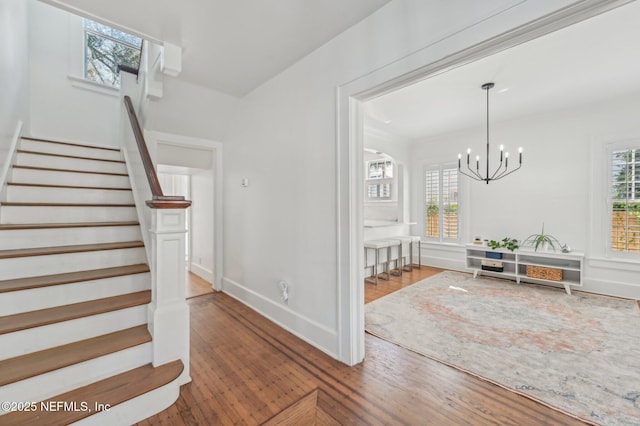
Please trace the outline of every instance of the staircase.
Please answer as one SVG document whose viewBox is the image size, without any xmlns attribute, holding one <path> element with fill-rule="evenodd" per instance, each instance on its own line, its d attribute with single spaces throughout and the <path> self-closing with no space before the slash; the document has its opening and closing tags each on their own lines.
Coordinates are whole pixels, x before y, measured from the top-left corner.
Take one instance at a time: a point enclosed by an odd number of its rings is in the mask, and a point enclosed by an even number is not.
<svg viewBox="0 0 640 426">
<path fill-rule="evenodd" d="M 125 163 L 119 149 L 82 145 L 28 138 L 22 138 L 6 187 L 6 195 L 0 205 L 0 400 L 14 403 L 0 408 L 0 424 L 66 424 L 78 421 L 93 423 L 126 424 L 140 420 L 168 406 L 176 399 L 180 387 L 174 383 L 184 368 L 181 361 L 170 362 L 156 368 L 152 367 L 153 342 L 147 326 L 148 305 L 151 301 L 151 278 Z"/>
</svg>

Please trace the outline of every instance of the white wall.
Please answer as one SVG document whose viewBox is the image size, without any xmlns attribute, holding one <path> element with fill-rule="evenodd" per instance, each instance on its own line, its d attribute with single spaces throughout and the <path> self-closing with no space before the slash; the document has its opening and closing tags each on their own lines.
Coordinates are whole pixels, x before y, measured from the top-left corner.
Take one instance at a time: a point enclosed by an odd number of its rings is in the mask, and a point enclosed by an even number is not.
<svg viewBox="0 0 640 426">
<path fill-rule="evenodd" d="M 238 99 L 207 88 L 194 85 L 172 77 L 163 76 L 163 97 L 158 100 L 150 100 L 147 105 L 145 128 L 150 130 L 212 140 L 224 140 L 227 132 L 229 122 L 237 106 Z"/>
<path fill-rule="evenodd" d="M 476 2 L 467 0 L 449 1 L 404 0 L 392 2 L 246 96 L 241 102 L 225 143 L 225 236 L 225 272 L 224 289 L 325 351 L 348 362 L 353 362 L 347 343 L 339 341 L 338 327 L 349 328 L 350 324 L 338 322 L 340 307 L 338 280 L 338 261 L 350 263 L 350 253 L 346 250 L 339 251 L 337 211 L 347 208 L 338 204 L 338 194 L 350 191 L 348 179 L 337 184 L 337 113 L 336 88 L 386 67 L 390 77 L 396 77 L 412 68 L 395 67 L 397 62 L 423 48 L 425 53 L 420 62 L 408 64 L 415 69 L 571 3 L 571 1 L 546 1 L 536 2 L 496 1 Z M 281 301 L 277 284 L 280 279 L 290 283 L 290 296 L 288 306 Z M 240 181 L 246 177 L 253 183 L 247 188 L 241 188 Z"/>
<path fill-rule="evenodd" d="M 27 3 L 22 1 L 0 0 L 0 150 L 0 171 L 6 159 L 7 152 L 19 121 L 23 121 L 23 132 L 27 130 L 29 121 L 28 98 L 29 94 L 28 27 L 28 12 Z"/>
<path fill-rule="evenodd" d="M 491 128 L 492 164 L 497 165 L 497 147 L 502 143 L 514 152 L 519 145 L 525 149 L 522 169 L 503 179 L 488 184 L 461 177 L 462 189 L 461 208 L 470 225 L 462 229 L 462 242 L 470 242 L 474 236 L 497 240 L 507 236 L 523 240 L 531 234 L 539 232 L 544 222 L 546 232 L 567 244 L 575 251 L 583 251 L 588 258 L 602 258 L 607 239 L 590 239 L 593 233 L 601 234 L 599 227 L 593 228 L 590 217 L 605 207 L 603 203 L 592 203 L 595 182 L 607 180 L 606 170 L 595 171 L 594 163 L 606 164 L 606 157 L 592 158 L 592 145 L 601 147 L 606 143 L 633 138 L 640 140 L 640 93 L 630 93 L 628 97 L 608 100 L 564 110 L 550 110 L 546 113 L 503 122 L 493 123 Z M 414 143 L 412 153 L 415 184 L 413 188 L 414 199 L 419 200 L 422 193 L 421 172 L 427 163 L 456 161 L 458 151 L 464 153 L 469 146 L 476 152 L 484 150 L 484 128 L 474 128 Z M 624 296 L 640 297 L 640 282 L 625 272 L 613 270 L 607 272 L 609 281 L 617 283 L 602 287 L 602 272 L 588 265 L 585 276 L 585 290 Z M 465 268 L 462 248 L 444 253 L 437 246 L 428 245 L 431 249 L 426 252 L 425 262 L 437 266 Z M 413 213 L 418 223 L 422 223 L 422 206 L 418 203 Z M 636 273 L 640 273 L 640 265 L 636 265 Z"/>
<path fill-rule="evenodd" d="M 31 70 L 30 85 L 31 136 L 82 142 L 101 145 L 118 145 L 120 104 L 118 91 L 101 89 L 101 91 L 87 90 L 90 85 L 79 83 L 68 76 L 82 78 L 83 38 L 81 18 L 38 1 L 29 1 L 30 33 L 29 37 Z"/>
<path fill-rule="evenodd" d="M 192 192 L 191 221 L 191 263 L 190 268 L 192 272 L 213 284 L 215 275 L 214 254 L 214 200 L 213 196 L 214 190 L 214 182 L 212 172 L 201 171 L 191 175 Z"/>
</svg>

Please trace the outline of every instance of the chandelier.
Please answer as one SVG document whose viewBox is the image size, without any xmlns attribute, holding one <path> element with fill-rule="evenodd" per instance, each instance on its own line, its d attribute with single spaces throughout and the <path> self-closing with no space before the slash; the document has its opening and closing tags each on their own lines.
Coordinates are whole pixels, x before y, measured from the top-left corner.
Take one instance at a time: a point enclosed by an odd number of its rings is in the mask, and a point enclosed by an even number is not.
<svg viewBox="0 0 640 426">
<path fill-rule="evenodd" d="M 480 171 L 480 156 L 476 155 L 476 161 L 475 170 L 470 167 L 470 161 L 471 149 L 467 148 L 467 157 L 466 162 L 468 172 L 462 170 L 461 163 L 462 154 L 458 154 L 458 171 L 462 174 L 478 181 L 485 181 L 487 184 L 491 181 L 500 179 L 520 169 L 522 165 L 522 148 L 518 148 L 519 156 L 519 162 L 516 168 L 509 170 L 509 153 L 504 151 L 504 146 L 500 144 L 500 162 L 498 166 L 492 174 L 490 174 L 489 153 L 490 153 L 489 130 L 489 90 L 496 85 L 492 82 L 482 84 L 481 88 L 486 91 L 487 102 L 486 149 L 486 168 L 484 176 Z"/>
</svg>

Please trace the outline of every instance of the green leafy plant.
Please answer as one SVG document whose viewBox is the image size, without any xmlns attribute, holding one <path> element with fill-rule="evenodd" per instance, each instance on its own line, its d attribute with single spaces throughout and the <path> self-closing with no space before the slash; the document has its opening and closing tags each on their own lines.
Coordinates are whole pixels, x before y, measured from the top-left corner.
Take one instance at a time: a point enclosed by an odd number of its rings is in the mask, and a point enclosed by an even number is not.
<svg viewBox="0 0 640 426">
<path fill-rule="evenodd" d="M 519 244 L 518 240 L 510 237 L 506 237 L 499 241 L 493 240 L 488 241 L 488 245 L 494 250 L 498 248 L 505 248 L 511 251 L 513 251 L 519 248 Z"/>
<path fill-rule="evenodd" d="M 561 247 L 561 243 L 555 237 L 544 232 L 544 224 L 543 222 L 541 233 L 537 234 L 533 234 L 528 237 L 524 240 L 523 245 L 530 244 L 536 252 L 539 247 L 543 247 L 546 245 L 550 246 L 555 252 L 556 248 L 554 244 L 556 244 Z"/>
</svg>

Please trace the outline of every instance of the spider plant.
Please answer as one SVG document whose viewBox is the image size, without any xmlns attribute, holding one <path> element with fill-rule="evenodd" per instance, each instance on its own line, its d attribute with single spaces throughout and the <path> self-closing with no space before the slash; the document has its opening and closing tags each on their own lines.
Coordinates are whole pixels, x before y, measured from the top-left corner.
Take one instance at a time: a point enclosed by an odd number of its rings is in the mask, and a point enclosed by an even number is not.
<svg viewBox="0 0 640 426">
<path fill-rule="evenodd" d="M 555 237 L 544 232 L 544 224 L 543 222 L 541 233 L 537 234 L 533 234 L 528 237 L 523 241 L 523 245 L 529 244 L 529 245 L 533 246 L 535 251 L 540 247 L 550 246 L 555 252 L 556 248 L 554 244 L 561 246 L 561 244 Z"/>
</svg>

